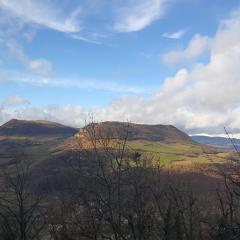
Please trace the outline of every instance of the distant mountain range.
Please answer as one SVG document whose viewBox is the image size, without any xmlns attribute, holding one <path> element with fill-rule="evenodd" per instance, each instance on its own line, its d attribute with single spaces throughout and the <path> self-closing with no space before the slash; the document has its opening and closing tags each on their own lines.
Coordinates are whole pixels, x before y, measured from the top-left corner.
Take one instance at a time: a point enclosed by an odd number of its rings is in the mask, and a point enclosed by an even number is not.
<svg viewBox="0 0 240 240">
<path fill-rule="evenodd" d="M 0 127 L 0 135 L 7 136 L 35 136 L 40 135 L 38 136 L 49 135 L 67 135 L 71 136 L 75 134 L 78 130 L 78 129 L 62 125 L 54 122 L 46 121 L 41 120 L 31 121 L 12 119 L 6 123 L 1 126 Z"/>
<path fill-rule="evenodd" d="M 198 143 L 211 146 L 229 149 L 234 149 L 230 139 L 222 137 L 196 136 L 191 137 L 186 134 L 175 127 L 171 125 L 150 125 L 109 121 L 107 122 L 97 123 L 93 123 L 96 130 L 106 135 L 109 134 L 109 136 L 114 137 L 124 136 L 128 130 L 128 140 L 142 140 L 159 142 L 170 143 Z M 63 137 L 79 136 L 91 126 L 91 123 L 83 128 L 79 129 L 67 126 L 57 123 L 49 121 L 41 120 L 30 121 L 13 119 L 0 126 L 0 136 L 23 136 L 27 137 L 46 136 L 65 136 Z M 234 139 L 236 146 L 240 148 L 240 139 Z"/>
<path fill-rule="evenodd" d="M 210 145 L 216 147 L 224 148 L 229 149 L 234 149 L 234 147 L 230 139 L 226 137 L 227 138 L 222 137 L 218 137 L 200 136 L 192 136 L 192 138 L 193 140 L 202 144 Z M 240 149 L 240 139 L 233 138 L 235 139 L 232 139 L 237 147 L 238 148 Z"/>
</svg>

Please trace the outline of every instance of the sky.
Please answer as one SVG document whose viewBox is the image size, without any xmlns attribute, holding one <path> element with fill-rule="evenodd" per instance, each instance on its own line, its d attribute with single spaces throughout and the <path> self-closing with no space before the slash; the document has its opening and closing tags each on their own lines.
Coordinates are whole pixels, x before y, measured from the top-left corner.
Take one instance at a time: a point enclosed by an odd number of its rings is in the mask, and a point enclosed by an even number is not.
<svg viewBox="0 0 240 240">
<path fill-rule="evenodd" d="M 13 118 L 30 120 L 41 119 L 59 122 L 70 126 L 81 127 L 91 116 L 97 121 L 109 120 L 151 124 L 172 124 L 190 134 L 207 134 L 216 136 L 224 133 L 224 127 L 236 135 L 240 135 L 240 13 L 240 0 L 93 0 L 0 0 L 0 125 Z"/>
</svg>

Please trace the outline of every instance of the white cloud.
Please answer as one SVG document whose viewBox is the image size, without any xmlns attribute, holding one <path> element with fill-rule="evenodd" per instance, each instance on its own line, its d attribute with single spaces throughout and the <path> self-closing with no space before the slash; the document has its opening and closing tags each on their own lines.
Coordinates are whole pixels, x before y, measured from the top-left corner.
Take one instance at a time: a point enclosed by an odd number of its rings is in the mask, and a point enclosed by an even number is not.
<svg viewBox="0 0 240 240">
<path fill-rule="evenodd" d="M 141 51 L 139 55 L 142 57 L 147 58 L 145 59 L 150 59 L 154 57 L 155 55 L 151 53 L 142 52 Z"/>
<path fill-rule="evenodd" d="M 166 0 L 129 0 L 128 2 L 129 4 L 124 3 L 125 5 L 120 7 L 117 12 L 117 17 L 116 22 L 115 22 L 113 27 L 115 31 L 120 32 L 133 32 L 141 30 L 160 18 L 165 12 L 165 6 Z"/>
<path fill-rule="evenodd" d="M 221 22 L 218 29 L 213 37 L 207 39 L 209 51 L 210 56 L 208 61 L 200 64 L 195 64 L 189 68 L 180 69 L 174 76 L 166 78 L 164 83 L 158 91 L 149 98 L 145 98 L 140 96 L 124 97 L 116 100 L 104 107 L 91 109 L 85 109 L 80 106 L 57 106 L 47 107 L 42 109 L 36 108 L 25 107 L 13 113 L 6 109 L 0 115 L 1 119 L 7 119 L 7 116 L 16 116 L 38 118 L 43 118 L 57 121 L 64 122 L 70 125 L 81 125 L 88 116 L 88 112 L 93 112 L 96 119 L 100 121 L 107 120 L 129 120 L 133 122 L 144 123 L 153 123 L 172 124 L 193 134 L 201 133 L 205 132 L 209 134 L 219 134 L 224 133 L 223 127 L 226 126 L 231 132 L 240 133 L 240 73 L 239 69 L 240 63 L 240 11 L 236 13 L 229 19 Z M 46 84 L 59 84 L 59 81 L 51 83 L 52 80 L 46 78 Z M 31 81 L 25 77 L 20 81 Z M 44 78 L 40 78 L 40 83 L 44 84 Z M 2 75 L 3 80 L 11 77 Z M 75 80 L 69 85 L 75 86 Z M 197 36 L 201 40 L 206 37 Z M 70 82 L 61 83 L 66 86 Z M 89 85 L 97 85 L 96 82 Z M 67 115 L 73 117 L 67 119 Z M 103 85 L 104 87 L 109 84 Z"/>
<path fill-rule="evenodd" d="M 138 87 L 140 86 L 135 86 L 119 84 L 109 81 L 104 81 L 88 79 L 74 78 L 57 78 L 49 76 L 38 75 L 27 73 L 22 73 L 4 70 L 0 68 L 0 82 L 12 82 L 37 86 L 57 87 L 64 88 L 74 88 L 94 90 L 98 90 L 114 92 L 125 93 L 130 93 L 139 94 L 144 92 L 151 91 L 149 89 Z"/>
<path fill-rule="evenodd" d="M 78 35 L 74 34 L 72 34 L 71 37 L 72 38 L 76 40 L 83 41 L 83 42 L 92 43 L 97 45 L 101 45 L 102 43 L 101 42 L 94 39 L 92 39 Z"/>
<path fill-rule="evenodd" d="M 5 45 L 11 57 L 15 58 L 16 59 L 22 63 L 26 68 L 32 72 L 40 75 L 47 76 L 51 73 L 52 69 L 52 66 L 50 62 L 44 59 L 38 59 L 34 60 L 29 57 L 24 51 L 22 47 L 16 42 L 11 40 L 9 40 L 3 45 Z"/>
<path fill-rule="evenodd" d="M 79 24 L 78 17 L 80 13 L 80 9 L 79 8 L 75 10 L 68 15 L 59 9 L 57 5 L 53 5 L 52 1 L 48 0 L 40 0 L 42 1 L 34 0 L 20 0 L 22 1 L 16 0 L 0 0 L 0 7 L 5 13 L 7 12 L 11 16 L 18 18 L 18 21 L 29 24 L 34 24 L 41 27 L 48 28 L 58 31 L 68 33 L 80 32 L 80 28 Z"/>
<path fill-rule="evenodd" d="M 0 124 L 5 122 L 6 121 L 10 120 L 13 117 L 8 113 L 12 112 L 13 114 L 16 113 L 16 108 L 20 107 L 20 111 L 21 111 L 21 107 L 28 105 L 29 105 L 29 101 L 26 100 L 19 96 L 11 96 L 6 98 L 2 101 L 0 101 Z"/>
<path fill-rule="evenodd" d="M 164 94 L 169 94 L 182 91 L 185 87 L 189 81 L 189 78 L 187 69 L 182 69 L 175 75 L 177 76 L 167 78 L 166 77 L 165 82 L 161 89 L 161 90 L 158 94 L 157 92 L 157 96 L 160 96 Z"/>
<path fill-rule="evenodd" d="M 204 53 L 208 50 L 210 49 L 210 45 L 211 43 L 209 38 L 204 36 L 196 35 L 195 35 L 189 43 L 187 47 L 185 49 L 181 50 L 174 50 L 164 54 L 162 58 L 164 63 L 168 64 L 183 63 L 189 63 L 194 61 Z"/>
<path fill-rule="evenodd" d="M 47 106 L 42 108 L 29 105 L 27 106 L 22 105 L 22 107 L 17 109 L 12 109 L 9 104 L 8 106 L 3 104 L 5 102 L 9 100 L 5 99 L 2 103 L 0 101 L 0 125 L 14 118 L 16 119 L 31 120 L 47 120 L 61 123 L 70 126 L 79 127 L 84 125 L 86 119 L 88 119 L 89 113 L 83 107 L 79 106 L 63 105 L 64 106 L 55 105 Z M 9 99 L 14 98 L 16 97 L 10 97 Z M 71 116 L 71 118 L 68 117 Z"/>
<path fill-rule="evenodd" d="M 51 73 L 52 69 L 52 66 L 50 62 L 46 60 L 42 60 L 41 59 L 37 60 L 31 60 L 28 62 L 28 66 L 29 70 L 30 70 L 38 74 L 47 76 Z"/>
<path fill-rule="evenodd" d="M 197 133 L 199 134 L 195 134 L 191 136 L 201 136 L 216 137 L 221 137 L 226 138 L 228 137 L 226 133 L 220 134 L 215 134 L 201 133 Z M 240 139 L 240 135 L 239 133 L 235 134 L 231 134 L 230 132 L 230 137 L 233 138 L 235 138 Z"/>
<path fill-rule="evenodd" d="M 145 123 L 156 123 L 173 124 L 191 133 L 200 133 L 205 132 L 218 134 L 224 132 L 224 126 L 228 127 L 229 130 L 236 133 L 240 133 L 240 97 L 239 93 L 240 85 L 240 73 L 239 69 L 240 63 L 240 9 L 239 14 L 235 14 L 232 18 L 221 22 L 219 27 L 215 35 L 206 41 L 212 43 L 208 46 L 210 55 L 209 62 L 195 65 L 190 69 L 180 69 L 175 76 L 166 78 L 164 83 L 156 94 L 149 98 L 127 97 L 117 100 L 106 107 L 97 111 L 97 115 L 102 119 L 113 120 L 124 120 L 128 119 L 134 122 Z M 203 39 L 199 35 L 197 39 Z"/>
<path fill-rule="evenodd" d="M 30 28 L 25 30 L 23 34 L 23 36 L 28 42 L 32 42 L 32 41 L 34 38 L 36 34 L 37 30 L 35 28 L 31 28 L 30 26 Z"/>
<path fill-rule="evenodd" d="M 191 70 L 185 69 L 180 69 L 174 77 L 166 78 L 164 83 L 156 94 L 149 99 L 130 97 L 124 98 L 116 101 L 104 109 L 102 116 L 108 116 L 109 120 L 127 118 L 134 122 L 157 123 L 173 124 L 186 130 L 193 133 L 209 132 L 210 133 L 220 133 L 224 131 L 223 126 L 229 127 L 231 131 L 240 132 L 240 97 L 239 93 L 240 85 L 240 73 L 239 69 L 240 63 L 240 10 L 239 15 L 235 15 L 230 19 L 221 23 L 214 37 L 207 39 L 205 37 L 197 36 L 194 41 L 211 42 L 210 49 L 210 57 L 209 62 L 195 65 Z M 196 51 L 189 51 L 194 52 L 201 53 L 203 48 L 196 47 Z M 192 40 L 188 46 L 194 45 Z"/>
<path fill-rule="evenodd" d="M 29 104 L 29 100 L 28 102 L 27 100 L 22 98 L 22 97 L 15 95 L 17 96 L 12 96 L 5 99 L 1 102 L 1 104 L 2 108 L 16 106 Z"/>
<path fill-rule="evenodd" d="M 166 33 L 162 34 L 162 38 L 163 37 L 171 39 L 180 39 L 185 35 L 186 31 L 187 30 L 179 30 L 179 31 L 171 33 Z"/>
</svg>

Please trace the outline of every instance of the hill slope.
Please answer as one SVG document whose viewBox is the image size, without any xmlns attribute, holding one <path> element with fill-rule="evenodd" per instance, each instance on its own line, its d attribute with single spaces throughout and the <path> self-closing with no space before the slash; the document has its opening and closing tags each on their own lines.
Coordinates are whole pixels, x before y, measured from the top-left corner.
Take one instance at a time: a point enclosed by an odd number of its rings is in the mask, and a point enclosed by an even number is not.
<svg viewBox="0 0 240 240">
<path fill-rule="evenodd" d="M 189 169 L 193 171 L 195 164 L 205 165 L 222 162 L 228 157 L 228 153 L 220 149 L 217 150 L 209 146 L 205 146 L 192 140 L 188 135 L 171 125 L 151 125 L 116 122 L 107 122 L 90 124 L 79 130 L 54 123 L 46 121 L 28 121 L 12 120 L 0 127 L 0 168 L 12 164 L 15 158 L 16 153 L 20 153 L 24 152 L 29 159 L 35 163 L 40 165 L 45 168 L 53 170 L 64 165 L 61 159 L 74 159 L 80 148 L 83 147 L 91 148 L 85 134 L 93 127 L 97 134 L 95 136 L 101 137 L 100 133 L 111 139 L 125 136 L 128 131 L 127 151 L 130 150 L 136 151 L 145 156 L 153 157 L 152 164 L 160 163 L 162 165 L 172 164 L 178 168 L 183 169 Z M 86 144 L 81 145 L 78 138 L 82 138 Z M 111 140 L 109 146 L 113 146 Z"/>
<path fill-rule="evenodd" d="M 94 123 L 94 127 L 96 131 L 106 136 L 107 134 L 111 137 L 127 136 L 125 135 L 128 134 L 128 140 L 132 141 L 133 140 L 140 140 L 155 141 L 169 143 L 193 143 L 194 141 L 185 133 L 181 131 L 175 127 L 171 125 L 153 125 L 139 124 L 119 122 L 103 122 L 101 123 Z M 92 126 L 90 124 L 80 130 L 77 136 L 83 136 L 85 131 Z"/>
<path fill-rule="evenodd" d="M 70 135 L 68 136 L 74 135 L 77 131 L 77 129 L 70 127 L 65 126 L 60 124 L 48 121 L 30 121 L 13 119 L 8 122 L 4 124 L 0 127 L 0 135 L 5 136 L 34 136 L 55 135 Z"/>
</svg>

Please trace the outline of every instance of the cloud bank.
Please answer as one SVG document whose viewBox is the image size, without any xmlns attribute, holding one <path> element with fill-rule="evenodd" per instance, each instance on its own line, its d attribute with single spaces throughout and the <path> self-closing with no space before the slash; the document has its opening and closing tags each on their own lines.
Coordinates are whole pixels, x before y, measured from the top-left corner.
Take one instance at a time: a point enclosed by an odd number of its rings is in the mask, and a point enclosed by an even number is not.
<svg viewBox="0 0 240 240">
<path fill-rule="evenodd" d="M 18 98 L 12 100 L 13 104 L 8 100 L 2 100 L 0 107 L 0 122 L 3 123 L 11 118 L 32 119 L 47 119 L 74 126 L 81 126 L 91 113 L 100 121 L 109 120 L 130 121 L 140 123 L 154 123 L 172 124 L 190 133 L 198 133 L 221 134 L 224 126 L 236 133 L 240 133 L 240 73 L 239 69 L 240 63 L 240 10 L 233 13 L 228 19 L 221 21 L 214 36 L 208 37 L 196 34 L 183 49 L 175 49 L 163 55 L 163 59 L 166 64 L 182 63 L 183 67 L 177 71 L 175 75 L 166 78 L 163 85 L 153 94 L 149 97 L 127 96 L 117 99 L 101 108 L 87 109 L 81 106 L 73 106 L 69 105 L 57 106 L 36 107 L 29 104 L 20 104 L 17 109 L 13 109 L 14 103 L 21 102 Z M 51 71 L 50 64 L 44 60 L 31 58 L 17 47 L 9 50 L 31 71 L 41 73 L 41 77 L 1 71 L 1 81 L 5 80 L 40 85 L 68 87 L 69 86 L 75 87 L 108 89 L 116 91 L 139 93 L 139 89 L 133 87 L 113 85 L 104 82 L 100 84 L 94 81 L 79 81 L 79 79 L 56 79 L 45 75 Z M 164 12 L 164 1 L 155 0 L 137 1 L 127 1 L 132 4 L 131 8 L 120 8 L 118 17 L 115 23 L 115 31 L 124 32 L 139 31 L 161 17 Z M 73 21 L 78 13 L 72 14 L 66 24 L 66 19 L 52 13 L 52 22 L 62 23 L 60 28 L 58 24 L 51 24 L 40 21 L 38 13 L 34 13 L 33 17 L 23 20 L 68 32 L 78 30 Z M 4 0 L 3 3 L 5 8 L 22 18 L 19 4 L 9 6 L 9 1 Z M 201 57 L 207 54 L 207 60 L 201 61 Z M 30 7 L 34 1 L 23 0 L 26 4 L 31 2 Z M 38 9 L 44 9 L 41 5 Z"/>
<path fill-rule="evenodd" d="M 211 41 L 212 40 L 205 36 L 201 36 L 197 34 L 197 35 L 194 36 L 185 48 L 186 49 L 180 50 L 173 50 L 165 54 L 164 54 L 162 58 L 164 63 L 168 64 L 185 63 L 190 63 L 195 61 L 196 60 L 208 50 L 210 49 Z"/>
</svg>

